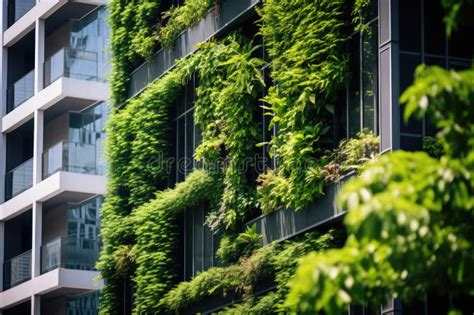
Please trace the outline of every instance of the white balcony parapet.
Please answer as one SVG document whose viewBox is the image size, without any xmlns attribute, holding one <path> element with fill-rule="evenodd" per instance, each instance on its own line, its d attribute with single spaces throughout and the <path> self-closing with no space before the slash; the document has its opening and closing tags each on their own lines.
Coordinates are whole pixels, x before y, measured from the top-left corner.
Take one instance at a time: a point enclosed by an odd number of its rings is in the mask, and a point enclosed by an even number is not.
<svg viewBox="0 0 474 315">
<path fill-rule="evenodd" d="M 85 3 L 93 5 L 106 5 L 108 1 L 104 0 L 41 0 L 31 9 L 21 17 L 11 26 L 4 32 L 3 41 L 3 47 L 9 47 L 17 42 L 32 30 L 34 29 L 36 20 L 41 19 L 46 19 L 58 10 L 68 2 L 74 2 Z"/>
<path fill-rule="evenodd" d="M 27 100 L 2 118 L 2 132 L 5 133 L 13 130 L 32 118 L 33 118 L 35 110 L 45 110 L 53 106 L 58 102 L 66 98 L 72 98 L 97 101 L 106 101 L 109 97 L 109 93 L 108 84 L 101 82 L 80 80 L 65 77 L 61 77 L 55 81 L 36 95 Z"/>
<path fill-rule="evenodd" d="M 37 184 L 0 205 L 0 221 L 7 220 L 31 208 L 33 203 L 38 201 L 43 202 L 63 192 L 74 192 L 79 194 L 102 195 L 106 193 L 106 184 L 107 180 L 105 176 L 64 172 L 61 171 L 54 174 Z"/>
<path fill-rule="evenodd" d="M 95 271 L 74 270 L 59 268 L 41 275 L 14 287 L 0 293 L 0 309 L 12 306 L 28 300 L 34 295 L 42 295 L 58 289 L 65 288 L 75 289 L 79 292 L 83 292 L 99 290 L 103 287 L 103 281 L 95 281 L 99 275 L 99 272 Z"/>
</svg>

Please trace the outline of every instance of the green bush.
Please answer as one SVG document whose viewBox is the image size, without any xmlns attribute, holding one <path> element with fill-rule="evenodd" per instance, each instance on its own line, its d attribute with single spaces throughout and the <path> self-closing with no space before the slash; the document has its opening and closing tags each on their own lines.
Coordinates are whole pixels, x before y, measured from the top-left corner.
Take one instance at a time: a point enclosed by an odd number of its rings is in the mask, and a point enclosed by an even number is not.
<svg viewBox="0 0 474 315">
<path fill-rule="evenodd" d="M 367 167 L 359 177 L 346 184 L 340 197 L 340 206 L 349 211 L 345 221 L 350 236 L 344 248 L 323 253 L 314 253 L 304 258 L 291 285 L 292 289 L 286 304 L 296 312 L 316 312 L 323 311 L 328 314 L 342 314 L 349 303 L 379 305 L 384 303 L 388 295 L 400 296 L 407 302 L 432 289 L 441 295 L 448 295 L 453 298 L 465 294 L 472 294 L 471 289 L 474 284 L 474 275 L 468 271 L 474 267 L 474 247 L 472 243 L 474 212 L 474 153 L 472 149 L 474 142 L 474 132 L 472 125 L 474 118 L 474 73 L 472 69 L 460 72 L 447 71 L 437 67 L 428 68 L 421 66 L 417 69 L 415 82 L 401 97 L 402 102 L 406 102 L 405 118 L 414 113 L 420 118 L 427 112 L 435 118 L 445 153 L 440 160 L 433 159 L 425 153 L 394 152 L 381 157 L 379 161 Z"/>
</svg>

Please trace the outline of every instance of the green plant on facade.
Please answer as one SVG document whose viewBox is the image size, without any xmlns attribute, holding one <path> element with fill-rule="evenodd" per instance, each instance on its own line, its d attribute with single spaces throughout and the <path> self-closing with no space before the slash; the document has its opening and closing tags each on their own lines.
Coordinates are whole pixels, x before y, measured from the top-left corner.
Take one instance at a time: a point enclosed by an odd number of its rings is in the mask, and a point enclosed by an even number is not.
<svg viewBox="0 0 474 315">
<path fill-rule="evenodd" d="M 251 256 L 241 258 L 238 263 L 225 267 L 215 267 L 199 274 L 188 282 L 182 282 L 175 288 L 168 293 L 162 301 L 169 313 L 178 313 L 195 303 L 211 297 L 222 298 L 229 296 L 236 299 L 241 298 L 243 302 L 219 312 L 223 314 L 239 313 L 246 314 L 255 314 L 265 300 L 272 299 L 271 305 L 265 304 L 270 307 L 263 313 L 272 313 L 285 310 L 283 303 L 288 289 L 287 284 L 297 265 L 299 257 L 310 251 L 332 248 L 341 246 L 345 238 L 344 234 L 337 230 L 332 230 L 324 234 L 319 235 L 312 233 L 308 233 L 297 240 L 280 243 L 273 243 L 255 251 Z M 266 297 L 261 297 L 255 301 L 252 295 L 257 282 L 274 279 L 277 288 Z"/>
<path fill-rule="evenodd" d="M 124 2 L 112 0 L 110 19 L 112 34 L 113 69 L 111 81 L 114 108 L 108 125 L 108 141 L 109 181 L 105 204 L 101 207 L 103 248 L 98 265 L 105 282 L 101 295 L 100 314 L 115 314 L 123 302 L 120 297 L 126 285 L 133 288 L 133 314 L 150 314 L 179 311 L 205 297 L 239 291 L 245 300 L 226 311 L 254 312 L 264 308 L 273 300 L 271 310 L 284 309 L 283 301 L 288 289 L 286 283 L 295 269 L 298 257 L 310 251 L 334 246 L 335 232 L 321 237 L 309 236 L 305 242 L 290 242 L 260 248 L 260 237 L 250 230 L 239 233 L 250 212 L 259 207 L 268 212 L 282 206 L 299 209 L 320 195 L 324 186 L 349 171 L 358 168 L 357 164 L 369 158 L 378 140 L 369 133 L 342 144 L 340 152 L 330 150 L 333 145 L 330 138 L 336 92 L 347 80 L 346 31 L 343 25 L 347 17 L 346 1 L 330 0 L 264 1 L 261 10 L 261 32 L 272 60 L 271 73 L 273 84 L 265 101 L 273 115 L 272 124 L 279 126 L 279 135 L 270 143 L 280 167 L 263 175 L 256 184 L 252 170 L 255 166 L 247 159 L 254 155 L 258 134 L 255 119 L 259 94 L 265 83 L 260 72 L 264 62 L 254 56 L 256 46 L 249 40 L 236 34 L 201 45 L 194 54 L 177 62 L 176 66 L 136 96 L 127 101 L 126 92 L 130 72 L 156 49 L 164 45 L 169 46 L 184 29 L 193 25 L 214 5 L 214 1 L 189 0 L 165 14 L 165 21 L 159 30 L 153 27 L 159 20 L 158 11 L 159 1 Z M 213 229 L 224 233 L 219 252 L 222 260 L 236 264 L 203 272 L 190 281 L 182 283 L 170 291 L 178 281 L 176 270 L 177 219 L 184 209 L 204 204 L 211 208 L 206 223 Z M 194 158 L 202 164 L 203 170 L 195 170 L 181 183 L 168 190 L 168 179 L 171 162 L 170 149 L 171 111 L 186 82 L 194 75 L 199 79 L 193 116 L 202 131 L 202 142 L 196 150 Z M 276 290 L 262 297 L 251 298 L 256 279 L 271 277 L 277 284 Z M 331 159 L 337 160 L 338 170 L 331 169 Z M 367 150 L 351 150 L 362 142 Z M 229 277 L 217 274 L 226 271 Z M 257 185 L 261 185 L 257 200 Z"/>
<path fill-rule="evenodd" d="M 232 263 L 237 261 L 241 257 L 246 257 L 250 256 L 253 252 L 262 246 L 262 235 L 258 233 L 257 234 L 256 225 L 252 225 L 254 226 L 249 227 L 243 232 L 237 235 L 233 234 L 234 235 L 224 235 L 220 242 L 220 245 L 216 253 L 216 257 L 223 263 Z"/>
<path fill-rule="evenodd" d="M 438 67 L 427 68 L 421 66 L 417 69 L 415 83 L 402 96 L 401 101 L 406 103 L 405 119 L 414 114 L 421 118 L 427 111 L 434 118 L 440 131 L 438 135 L 445 153 L 440 160 L 431 158 L 425 153 L 397 152 L 385 155 L 377 162 L 371 165 L 356 179 L 346 185 L 340 197 L 341 206 L 349 210 L 345 221 L 350 237 L 342 249 L 310 254 L 303 261 L 296 274 L 287 303 L 296 312 L 314 312 L 323 310 L 328 314 L 342 314 L 348 303 L 381 305 L 389 294 L 400 296 L 408 301 L 430 290 L 453 297 L 463 294 L 472 294 L 474 278 L 470 271 L 474 266 L 473 236 L 474 192 L 474 131 L 472 123 L 474 112 L 474 69 L 458 72 L 444 70 Z"/>
<path fill-rule="evenodd" d="M 98 266 L 106 282 L 101 299 L 101 312 L 107 314 L 118 308 L 117 296 L 124 278 L 132 278 L 135 285 L 134 311 L 138 313 L 157 312 L 160 306 L 156 301 L 168 290 L 176 277 L 173 267 L 173 250 L 176 243 L 176 216 L 187 207 L 196 206 L 197 196 L 209 196 L 198 201 L 208 202 L 216 214 L 227 200 L 241 200 L 239 193 L 244 189 L 243 195 L 249 190 L 245 186 L 245 179 L 240 171 L 241 163 L 239 159 L 250 151 L 256 143 L 252 117 L 254 109 L 250 106 L 255 100 L 257 87 L 261 85 L 260 73 L 256 70 L 261 61 L 250 57 L 253 47 L 232 35 L 219 43 L 211 42 L 203 45 L 197 53 L 187 59 L 180 61 L 174 69 L 159 80 L 153 83 L 140 95 L 128 101 L 125 108 L 114 110 L 109 123 L 108 157 L 110 162 L 108 195 L 101 210 L 104 223 L 102 232 L 105 244 Z M 209 179 L 199 171 L 192 172 L 184 183 L 177 185 L 175 189 L 158 192 L 166 188 L 170 162 L 169 154 L 170 109 L 191 73 L 199 73 L 201 82 L 197 95 L 203 100 L 209 95 L 209 102 L 196 101 L 196 119 L 204 126 L 211 126 L 217 117 L 222 125 L 215 130 L 203 128 L 203 143 L 200 152 L 209 158 L 209 143 L 214 141 L 214 137 L 227 139 L 220 145 L 228 162 L 215 168 L 206 160 L 205 167 L 212 175 Z M 133 264 L 126 272 L 116 273 L 118 267 L 125 258 L 124 251 L 127 247 L 134 250 Z M 246 119 L 230 121 L 237 115 Z M 206 119 L 206 110 L 211 110 L 212 115 Z M 229 134 L 239 127 L 243 132 Z M 209 55 L 218 57 L 219 59 L 208 59 Z"/>
<path fill-rule="evenodd" d="M 144 0 L 122 1 L 111 1 L 108 6 L 109 10 L 109 22 L 111 33 L 112 69 L 110 76 L 112 98 L 112 105 L 119 107 L 126 103 L 127 95 L 127 88 L 130 78 L 130 73 L 139 65 L 151 56 L 156 49 L 161 46 L 166 46 L 170 47 L 181 32 L 197 23 L 207 12 L 217 2 L 213 0 L 187 0 L 181 7 L 173 7 L 161 16 L 159 10 L 162 0 Z"/>
<path fill-rule="evenodd" d="M 187 0 L 183 5 L 171 8 L 163 14 L 163 19 L 166 23 L 161 27 L 159 29 L 158 40 L 163 46 L 172 47 L 176 38 L 184 31 L 198 23 L 206 14 L 212 6 L 218 7 L 218 0 Z"/>
<path fill-rule="evenodd" d="M 266 0 L 259 12 L 261 16 L 261 26 L 260 31 L 266 43 L 269 55 L 272 60 L 271 75 L 274 84 L 269 90 L 265 100 L 272 114 L 271 127 L 278 126 L 279 134 L 270 141 L 272 153 L 276 158 L 279 167 L 260 177 L 261 186 L 269 188 L 259 190 L 259 205 L 267 212 L 273 211 L 276 205 L 283 205 L 298 210 L 307 205 L 323 193 L 323 184 L 307 186 L 305 180 L 309 168 L 323 166 L 322 157 L 326 149 L 332 146 L 330 132 L 337 92 L 347 80 L 347 58 L 344 47 L 347 36 L 344 32 L 344 16 L 346 1 Z"/>
</svg>

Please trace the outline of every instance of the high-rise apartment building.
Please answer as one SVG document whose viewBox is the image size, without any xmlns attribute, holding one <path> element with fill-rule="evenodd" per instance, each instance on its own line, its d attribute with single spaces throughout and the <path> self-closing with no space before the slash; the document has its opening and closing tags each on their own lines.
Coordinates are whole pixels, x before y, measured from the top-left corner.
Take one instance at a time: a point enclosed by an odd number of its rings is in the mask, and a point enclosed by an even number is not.
<svg viewBox="0 0 474 315">
<path fill-rule="evenodd" d="M 105 166 L 103 157 L 104 125 L 108 115 L 108 87 L 104 79 L 109 67 L 107 47 L 108 36 L 106 0 L 4 0 L 1 7 L 2 47 L 0 54 L 1 94 L 0 181 L 0 260 L 1 271 L 0 314 L 96 314 L 98 309 L 98 291 L 103 283 L 94 279 L 99 275 L 95 268 L 101 244 L 99 238 L 100 227 L 99 210 L 106 187 Z"/>
</svg>

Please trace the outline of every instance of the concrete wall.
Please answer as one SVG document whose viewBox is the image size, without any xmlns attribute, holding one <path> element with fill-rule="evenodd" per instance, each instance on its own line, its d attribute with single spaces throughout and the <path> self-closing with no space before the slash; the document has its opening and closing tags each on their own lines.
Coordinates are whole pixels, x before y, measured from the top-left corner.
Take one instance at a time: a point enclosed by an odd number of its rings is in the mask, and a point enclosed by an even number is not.
<svg viewBox="0 0 474 315">
<path fill-rule="evenodd" d="M 41 312 L 42 314 L 55 315 L 62 315 L 66 314 L 66 298 L 64 297 L 57 297 L 59 298 L 46 299 L 42 300 L 41 303 Z"/>
<path fill-rule="evenodd" d="M 67 141 L 69 137 L 69 113 L 67 112 L 61 115 L 56 117 L 51 120 L 46 122 L 44 128 L 44 152 L 50 148 L 56 144 L 61 141 Z"/>
<path fill-rule="evenodd" d="M 43 217 L 42 242 L 43 245 L 59 237 L 67 235 L 67 204 L 63 204 L 56 207 L 50 209 L 44 210 Z"/>
<path fill-rule="evenodd" d="M 52 32 L 46 36 L 45 41 L 45 58 L 46 60 L 52 55 L 59 50 L 64 47 L 70 47 L 70 23 L 68 22 L 63 25 Z"/>
</svg>

